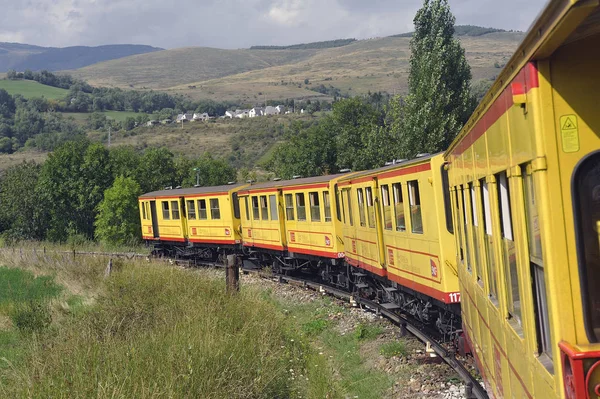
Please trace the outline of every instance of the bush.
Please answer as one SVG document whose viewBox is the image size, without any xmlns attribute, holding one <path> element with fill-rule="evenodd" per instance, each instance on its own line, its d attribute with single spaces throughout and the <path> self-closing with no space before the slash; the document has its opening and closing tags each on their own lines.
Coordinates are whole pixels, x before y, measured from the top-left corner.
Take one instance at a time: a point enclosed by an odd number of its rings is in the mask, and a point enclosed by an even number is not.
<svg viewBox="0 0 600 399">
<path fill-rule="evenodd" d="M 23 305 L 17 306 L 11 315 L 11 320 L 21 333 L 30 334 L 39 332 L 47 328 L 51 323 L 52 319 L 50 311 L 47 303 L 39 301 L 31 301 Z"/>
</svg>

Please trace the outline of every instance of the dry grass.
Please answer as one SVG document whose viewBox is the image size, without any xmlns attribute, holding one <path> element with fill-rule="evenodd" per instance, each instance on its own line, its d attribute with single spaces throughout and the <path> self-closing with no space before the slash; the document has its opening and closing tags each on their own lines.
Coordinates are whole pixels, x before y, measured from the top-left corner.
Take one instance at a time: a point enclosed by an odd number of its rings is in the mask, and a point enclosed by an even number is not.
<svg viewBox="0 0 600 399">
<path fill-rule="evenodd" d="M 12 166 L 19 164 L 25 161 L 34 161 L 37 163 L 43 163 L 46 159 L 48 155 L 47 153 L 30 150 L 22 150 L 24 151 L 19 151 L 12 154 L 0 154 L 0 173 L 5 170 Z"/>
</svg>

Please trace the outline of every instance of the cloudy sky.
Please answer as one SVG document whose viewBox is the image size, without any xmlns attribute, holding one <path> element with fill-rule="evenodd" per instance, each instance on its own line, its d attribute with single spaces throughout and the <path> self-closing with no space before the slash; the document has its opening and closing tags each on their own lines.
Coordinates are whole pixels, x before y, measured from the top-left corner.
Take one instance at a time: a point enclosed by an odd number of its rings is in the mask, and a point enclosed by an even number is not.
<svg viewBox="0 0 600 399">
<path fill-rule="evenodd" d="M 242 48 L 260 44 L 280 45 L 352 37 L 359 39 L 402 33 L 412 30 L 412 19 L 423 0 L 167 0 L 0 0 L 0 41 L 16 42 L 46 46 L 96 45 L 122 43 L 146 44 L 166 48 L 190 46 L 206 46 L 224 48 Z M 547 0 L 448 0 L 459 24 L 469 24 L 526 31 Z"/>
</svg>

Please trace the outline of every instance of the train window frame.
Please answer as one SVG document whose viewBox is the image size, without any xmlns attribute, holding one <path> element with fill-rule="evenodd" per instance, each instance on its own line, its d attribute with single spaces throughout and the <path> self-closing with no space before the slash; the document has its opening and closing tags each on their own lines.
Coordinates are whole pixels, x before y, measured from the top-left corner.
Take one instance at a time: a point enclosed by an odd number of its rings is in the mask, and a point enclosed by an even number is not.
<svg viewBox="0 0 600 399">
<path fill-rule="evenodd" d="M 206 200 L 204 197 L 203 199 L 199 199 L 197 200 L 198 210 L 198 220 L 208 220 L 208 211 L 207 207 Z"/>
<path fill-rule="evenodd" d="M 396 232 L 406 232 L 406 214 L 403 197 L 404 198 L 402 184 L 401 182 L 397 182 L 392 184 L 392 189 L 394 204 L 394 221 L 396 228 Z"/>
<path fill-rule="evenodd" d="M 329 191 L 322 191 L 323 203 L 324 222 L 329 223 L 332 221 L 331 208 L 331 200 L 330 202 L 331 197 Z"/>
<path fill-rule="evenodd" d="M 498 306 L 497 267 L 497 263 L 495 259 L 496 252 L 494 246 L 493 224 L 491 202 L 491 195 L 490 191 L 492 182 L 487 183 L 486 179 L 482 179 L 479 184 L 481 184 L 483 212 L 484 234 L 485 232 L 484 242 L 486 257 L 485 268 L 486 266 L 487 284 L 488 295 L 494 305 Z"/>
<path fill-rule="evenodd" d="M 341 205 L 341 216 L 342 220 L 341 220 L 344 225 L 346 224 L 346 210 L 344 196 L 344 191 L 343 189 L 340 191 L 336 191 L 336 196 L 338 196 L 337 201 L 338 205 Z"/>
<path fill-rule="evenodd" d="M 424 224 L 422 211 L 420 189 L 418 180 L 412 180 L 407 182 L 407 184 L 409 195 L 410 217 L 411 225 L 411 232 L 414 234 L 424 234 Z"/>
<path fill-rule="evenodd" d="M 277 221 L 279 220 L 278 216 L 278 212 L 277 197 L 275 194 L 270 194 L 268 198 L 269 203 L 270 217 L 271 221 Z"/>
<path fill-rule="evenodd" d="M 244 196 L 245 204 L 245 213 L 246 221 L 250 221 L 250 211 L 249 207 L 248 196 Z"/>
<path fill-rule="evenodd" d="M 297 219 L 298 222 L 307 222 L 306 207 L 305 196 L 303 192 L 300 192 L 295 194 L 296 211 Z M 301 199 L 301 201 L 298 200 Z"/>
<path fill-rule="evenodd" d="M 517 253 L 517 249 L 514 237 L 514 223 L 513 219 L 514 215 L 511 204 L 511 197 L 510 180 L 515 178 L 509 177 L 507 171 L 496 173 L 498 209 L 500 218 L 502 257 L 504 270 L 505 296 L 509 323 L 519 336 L 523 338 L 522 311 L 522 300 L 523 296 L 519 287 L 520 283 Z M 514 255 L 512 264 L 511 262 L 511 250 Z"/>
<path fill-rule="evenodd" d="M 172 200 L 171 203 L 171 216 L 172 220 L 180 220 L 179 204 L 179 200 Z"/>
<path fill-rule="evenodd" d="M 346 201 L 347 205 L 346 209 L 348 213 L 348 219 L 350 226 L 354 227 L 354 218 L 352 204 L 352 199 L 351 190 L 352 189 L 348 188 L 342 190 L 342 195 L 346 194 Z"/>
<path fill-rule="evenodd" d="M 237 193 L 233 193 L 232 196 L 233 206 L 234 218 L 236 219 L 240 219 L 241 217 L 241 212 L 239 203 L 238 194 Z"/>
<path fill-rule="evenodd" d="M 210 204 L 211 216 L 211 220 L 219 220 L 221 219 L 219 198 L 211 198 L 209 202 Z"/>
<path fill-rule="evenodd" d="M 146 210 L 145 203 L 143 202 L 141 202 L 142 215 L 142 219 L 145 220 L 147 220 L 146 214 Z"/>
<path fill-rule="evenodd" d="M 187 216 L 188 220 L 196 220 L 196 212 L 195 201 L 193 200 L 187 200 Z"/>
<path fill-rule="evenodd" d="M 341 222 L 342 220 L 342 216 L 343 214 L 340 208 L 339 193 L 339 189 L 337 184 L 335 184 L 334 187 L 334 194 L 333 198 L 335 199 L 335 203 L 336 215 L 338 221 Z"/>
<path fill-rule="evenodd" d="M 294 221 L 295 219 L 294 197 L 292 193 L 288 193 L 284 194 L 285 207 L 286 211 L 286 220 L 290 221 Z"/>
<path fill-rule="evenodd" d="M 548 300 L 545 277 L 545 266 L 541 236 L 542 230 L 539 226 L 541 217 L 536 200 L 538 189 L 536 180 L 533 174 L 533 169 L 531 164 L 521 165 L 524 200 L 524 210 L 527 233 L 527 239 L 528 243 L 527 248 L 530 265 L 530 269 L 534 303 L 534 315 L 537 343 L 538 360 L 550 373 L 554 374 L 554 369 L 553 362 L 554 352 L 551 327 L 551 314 L 548 305 Z M 533 242 L 532 237 L 536 238 L 535 233 L 535 227 L 539 228 L 539 242 Z M 534 214 L 537 220 L 533 219 Z M 539 255 L 537 252 L 539 248 Z"/>
<path fill-rule="evenodd" d="M 441 170 L 442 188 L 444 204 L 444 210 L 446 221 L 446 228 L 449 233 L 454 235 L 454 228 L 452 215 L 451 194 L 449 179 L 448 168 L 448 164 L 444 163 L 446 164 L 441 165 Z"/>
<path fill-rule="evenodd" d="M 147 220 L 152 220 L 152 216 L 150 204 L 150 201 L 146 201 L 145 204 L 146 210 Z"/>
<path fill-rule="evenodd" d="M 161 205 L 163 217 L 163 220 L 170 220 L 170 208 L 169 201 L 161 201 Z"/>
<path fill-rule="evenodd" d="M 383 226 L 385 230 L 392 231 L 394 227 L 392 220 L 392 208 L 390 200 L 389 184 L 383 184 L 379 187 L 381 188 L 382 208 L 382 214 Z"/>
<path fill-rule="evenodd" d="M 366 206 L 367 220 L 369 229 L 370 228 L 374 228 L 376 227 L 375 218 L 375 210 L 373 194 L 372 187 L 365 187 Z"/>
<path fill-rule="evenodd" d="M 469 239 L 469 227 L 468 223 L 469 219 L 469 214 L 468 210 L 470 207 L 468 204 L 468 199 L 469 195 L 465 195 L 465 188 L 462 184 L 460 187 L 461 194 L 462 203 L 461 201 L 462 208 L 461 219 L 463 227 L 463 233 L 465 248 L 465 259 L 467 270 L 470 274 L 473 274 L 471 254 L 471 249 Z"/>
<path fill-rule="evenodd" d="M 472 235 L 474 252 L 473 253 L 474 260 L 473 264 L 474 274 L 476 277 L 478 284 L 483 285 L 483 282 L 481 270 L 481 244 L 482 242 L 480 224 L 479 220 L 482 220 L 482 216 L 480 212 L 481 207 L 476 206 L 479 202 L 478 196 L 479 182 L 477 181 L 469 183 L 469 188 L 471 203 L 471 221 L 473 234 Z"/>
<path fill-rule="evenodd" d="M 465 264 L 464 257 L 465 259 L 464 252 L 465 254 L 463 240 L 464 240 L 462 232 L 463 226 L 461 206 L 461 202 L 459 200 L 459 186 L 455 186 L 454 191 L 454 208 L 456 212 L 456 231 L 458 254 L 458 262 L 464 265 Z"/>
<path fill-rule="evenodd" d="M 252 215 L 252 219 L 256 221 L 260 220 L 259 198 L 259 196 L 255 195 L 251 197 Z"/>
<path fill-rule="evenodd" d="M 320 203 L 319 194 L 318 190 L 313 192 L 308 192 L 309 198 L 310 208 L 311 222 L 321 222 L 321 208 Z"/>
<path fill-rule="evenodd" d="M 366 227 L 366 216 L 364 206 L 364 195 L 363 188 L 357 188 L 356 193 L 357 191 L 357 201 L 359 213 L 359 218 L 360 226 L 362 227 Z"/>
<path fill-rule="evenodd" d="M 268 200 L 267 195 L 260 195 L 259 197 L 260 215 L 260 219 L 263 221 L 268 221 L 269 219 L 269 213 Z"/>
</svg>

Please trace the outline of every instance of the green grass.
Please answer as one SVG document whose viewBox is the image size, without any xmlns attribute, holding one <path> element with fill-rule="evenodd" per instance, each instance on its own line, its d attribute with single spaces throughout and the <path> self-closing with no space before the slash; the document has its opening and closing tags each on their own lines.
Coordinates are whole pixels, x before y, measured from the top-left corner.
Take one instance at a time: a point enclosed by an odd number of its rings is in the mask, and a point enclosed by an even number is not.
<svg viewBox="0 0 600 399">
<path fill-rule="evenodd" d="M 0 309 L 11 304 L 20 303 L 31 301 L 39 301 L 48 299 L 57 296 L 63 288 L 54 282 L 54 278 L 50 276 L 40 276 L 36 277 L 29 271 L 4 267 L 0 267 Z"/>
<path fill-rule="evenodd" d="M 155 118 L 155 115 L 151 114 L 146 114 L 137 112 L 123 111 L 106 111 L 102 112 L 107 118 L 115 120 L 119 122 L 123 121 L 129 117 L 136 117 L 142 115 L 147 115 L 151 119 Z M 62 114 L 66 117 L 70 117 L 74 118 L 76 122 L 78 122 L 82 124 L 86 123 L 87 119 L 90 117 L 91 113 L 80 113 L 66 112 Z"/>
<path fill-rule="evenodd" d="M 405 356 L 408 352 L 405 342 L 401 341 L 393 341 L 384 343 L 380 347 L 380 354 L 387 358 L 390 358 L 396 356 Z"/>
<path fill-rule="evenodd" d="M 0 80 L 0 89 L 4 89 L 11 95 L 19 94 L 26 98 L 44 97 L 48 99 L 62 99 L 68 94 L 68 90 L 45 85 L 39 83 L 34 81 L 26 80 Z"/>
</svg>

